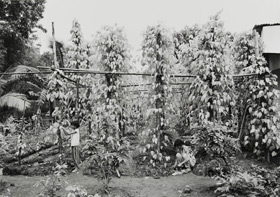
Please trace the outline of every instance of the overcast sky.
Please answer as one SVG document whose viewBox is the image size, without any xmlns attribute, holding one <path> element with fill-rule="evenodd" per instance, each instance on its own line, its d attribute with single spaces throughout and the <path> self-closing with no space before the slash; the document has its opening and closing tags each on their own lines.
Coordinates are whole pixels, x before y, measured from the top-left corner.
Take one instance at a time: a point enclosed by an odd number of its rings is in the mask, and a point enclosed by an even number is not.
<svg viewBox="0 0 280 197">
<path fill-rule="evenodd" d="M 69 42 L 70 38 L 70 31 L 73 19 L 77 19 L 81 25 L 82 32 L 85 39 L 89 41 L 93 40 L 93 35 L 104 25 L 112 25 L 117 24 L 124 27 L 130 44 L 135 50 L 139 49 L 143 38 L 142 34 L 146 29 L 148 25 L 154 25 L 160 23 L 171 29 L 180 30 L 186 26 L 191 26 L 195 24 L 205 24 L 211 16 L 222 10 L 221 18 L 224 22 L 226 30 L 238 33 L 252 29 L 255 24 L 272 23 L 280 23 L 280 0 L 46 0 L 44 18 L 39 21 L 48 31 L 46 34 L 40 33 L 41 52 L 47 51 L 47 41 L 51 36 L 51 22 L 55 22 L 55 29 L 56 39 L 65 43 Z"/>
</svg>

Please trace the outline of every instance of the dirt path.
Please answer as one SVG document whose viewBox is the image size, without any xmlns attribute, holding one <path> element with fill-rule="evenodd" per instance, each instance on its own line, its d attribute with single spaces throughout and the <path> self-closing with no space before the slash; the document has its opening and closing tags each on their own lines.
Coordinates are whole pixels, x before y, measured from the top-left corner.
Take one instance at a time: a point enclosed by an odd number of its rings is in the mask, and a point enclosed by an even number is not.
<svg viewBox="0 0 280 197">
<path fill-rule="evenodd" d="M 211 178 L 197 176 L 190 173 L 189 174 L 165 177 L 161 177 L 160 179 L 155 179 L 151 177 L 135 178 L 137 177 L 128 177 L 114 178 L 110 184 L 111 190 L 114 191 L 118 191 L 126 194 L 125 196 L 121 195 L 113 195 L 111 196 L 126 197 L 179 197 L 182 190 L 186 185 L 189 185 L 193 192 L 183 195 L 185 196 L 204 197 L 211 197 L 215 196 L 209 188 L 215 185 L 215 183 Z M 10 197 L 38 197 L 40 192 L 44 187 L 34 187 L 35 183 L 47 177 L 36 177 L 14 176 L 0 176 L 0 181 L 5 181 L 9 183 L 13 183 L 15 185 L 9 187 L 10 194 L 7 195 Z M 63 176 L 62 187 L 60 192 L 61 196 L 66 196 L 65 188 L 70 185 L 74 185 L 78 186 L 87 190 L 89 194 L 93 194 L 96 189 L 98 185 L 98 180 L 89 176 L 85 176 L 80 173 L 73 173 L 64 177 Z M 4 193 L 7 194 L 7 188 Z"/>
</svg>

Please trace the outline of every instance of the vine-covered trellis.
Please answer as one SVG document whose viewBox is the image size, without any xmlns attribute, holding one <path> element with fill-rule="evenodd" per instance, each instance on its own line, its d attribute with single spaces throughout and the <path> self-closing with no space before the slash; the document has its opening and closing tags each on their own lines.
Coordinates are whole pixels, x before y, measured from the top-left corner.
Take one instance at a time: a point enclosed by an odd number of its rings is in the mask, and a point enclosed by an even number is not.
<svg viewBox="0 0 280 197">
<path fill-rule="evenodd" d="M 276 114 L 275 98 L 279 95 L 273 90 L 275 86 L 275 78 L 265 66 L 265 62 L 260 56 L 258 41 L 254 35 L 249 38 L 254 40 L 246 43 L 247 38 L 238 38 L 231 40 L 229 34 L 224 31 L 223 25 L 215 15 L 203 28 L 196 27 L 187 29 L 176 35 L 177 40 L 171 37 L 169 32 L 161 25 L 147 27 L 142 45 L 142 64 L 147 67 L 148 72 L 128 72 L 131 67 L 129 61 L 131 57 L 129 53 L 129 47 L 122 28 L 116 26 L 112 27 L 107 26 L 97 33 L 91 52 L 90 46 L 83 41 L 79 23 L 74 20 L 72 31 L 72 45 L 67 50 L 64 67 L 59 69 L 55 59 L 53 67 L 38 67 L 41 72 L 12 72 L 0 73 L 2 75 L 19 75 L 50 74 L 47 99 L 55 104 L 59 109 L 50 110 L 56 112 L 57 120 L 62 121 L 66 118 L 78 117 L 88 122 L 89 134 L 93 127 L 106 136 L 103 140 L 115 138 L 119 141 L 127 128 L 132 122 L 128 117 L 129 112 L 127 108 L 137 108 L 129 98 L 127 94 L 143 93 L 149 96 L 140 97 L 145 101 L 146 118 L 147 128 L 143 128 L 139 133 L 144 132 L 149 142 L 143 150 L 149 149 L 154 160 L 162 160 L 161 148 L 169 142 L 168 133 L 174 126 L 174 117 L 179 115 L 184 124 L 192 125 L 197 124 L 205 125 L 208 121 L 229 126 L 235 121 L 238 125 L 238 133 L 241 143 L 247 144 L 253 141 L 255 145 L 254 152 L 261 155 L 262 149 L 275 155 L 280 145 L 274 138 L 276 134 L 275 129 L 278 119 L 273 118 L 271 114 Z M 236 95 L 231 91 L 241 84 L 240 90 L 248 92 L 241 83 L 248 84 L 251 96 Z M 123 80 L 123 76 L 134 77 L 143 77 L 148 79 L 146 83 L 128 82 Z M 250 122 L 247 126 L 250 133 L 243 132 L 247 115 Z M 232 74 L 233 59 L 237 64 L 236 68 L 239 74 Z M 235 102 L 239 99 L 243 99 L 240 103 L 246 107 L 237 109 Z M 240 50 L 240 46 L 249 48 L 249 52 Z M 229 60 L 231 50 L 235 51 L 233 58 Z M 174 100 L 181 96 L 180 104 Z M 176 104 L 180 106 L 183 112 L 176 112 L 179 108 Z M 61 138 L 59 134 L 59 140 L 61 145 Z M 234 120 L 237 113 L 238 119 Z M 243 51 L 239 55 L 238 51 Z M 261 141 L 263 138 L 266 142 Z"/>
</svg>

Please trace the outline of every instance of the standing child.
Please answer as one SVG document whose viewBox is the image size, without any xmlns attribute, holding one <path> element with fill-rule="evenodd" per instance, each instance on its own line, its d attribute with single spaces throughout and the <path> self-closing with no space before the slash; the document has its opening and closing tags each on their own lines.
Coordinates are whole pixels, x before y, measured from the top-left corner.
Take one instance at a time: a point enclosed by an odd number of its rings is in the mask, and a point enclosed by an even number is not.
<svg viewBox="0 0 280 197">
<path fill-rule="evenodd" d="M 79 169 L 80 157 L 79 152 L 80 138 L 80 134 L 79 129 L 80 125 L 78 121 L 72 121 L 71 124 L 71 129 L 72 127 L 73 131 L 67 131 L 65 128 L 61 127 L 65 134 L 70 135 L 71 135 L 71 144 L 72 156 L 74 163 L 75 167 L 76 168 L 72 171 L 75 172 Z"/>
</svg>

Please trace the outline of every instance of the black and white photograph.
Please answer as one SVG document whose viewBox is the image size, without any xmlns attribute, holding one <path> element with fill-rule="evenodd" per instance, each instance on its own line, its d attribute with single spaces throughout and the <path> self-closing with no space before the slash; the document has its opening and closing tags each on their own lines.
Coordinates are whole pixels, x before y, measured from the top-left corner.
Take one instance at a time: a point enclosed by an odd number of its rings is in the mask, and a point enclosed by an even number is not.
<svg viewBox="0 0 280 197">
<path fill-rule="evenodd" d="M 0 0 L 0 197 L 280 197 L 280 0 L 87 0 Z"/>
</svg>

